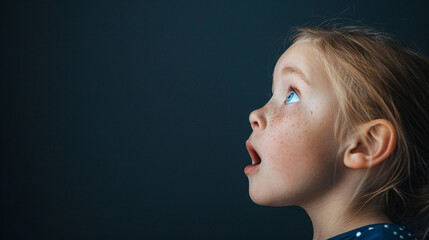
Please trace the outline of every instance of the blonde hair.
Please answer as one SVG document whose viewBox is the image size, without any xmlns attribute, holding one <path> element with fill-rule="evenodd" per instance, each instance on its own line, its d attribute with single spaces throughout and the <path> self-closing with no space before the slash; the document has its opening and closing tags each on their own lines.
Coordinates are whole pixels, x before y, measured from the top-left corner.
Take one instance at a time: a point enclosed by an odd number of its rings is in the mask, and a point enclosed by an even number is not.
<svg viewBox="0 0 429 240">
<path fill-rule="evenodd" d="M 300 26 L 292 38 L 293 43 L 301 41 L 311 41 L 323 55 L 325 68 L 338 99 L 340 108 L 336 117 L 335 136 L 340 146 L 339 156 L 344 155 L 345 145 L 348 138 L 354 134 L 357 127 L 361 124 L 376 119 L 385 119 L 391 122 L 396 129 L 397 139 L 395 150 L 378 168 L 370 169 L 358 188 L 349 209 L 356 213 L 366 206 L 373 206 L 383 210 L 392 222 L 399 224 L 405 224 L 405 220 L 422 218 L 419 223 L 425 225 L 417 235 L 422 238 L 426 237 L 428 231 L 429 187 L 429 120 L 429 60 L 422 55 L 404 46 L 387 35 L 361 26 L 320 26 Z"/>
</svg>

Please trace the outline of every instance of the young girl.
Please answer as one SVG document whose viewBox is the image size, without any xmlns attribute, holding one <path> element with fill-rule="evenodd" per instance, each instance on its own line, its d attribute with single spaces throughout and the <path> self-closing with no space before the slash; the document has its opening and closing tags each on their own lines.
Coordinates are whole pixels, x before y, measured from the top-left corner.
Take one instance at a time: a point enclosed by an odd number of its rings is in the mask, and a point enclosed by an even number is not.
<svg viewBox="0 0 429 240">
<path fill-rule="evenodd" d="M 244 169 L 249 181 L 249 195 L 256 204 L 274 206 L 296 205 L 305 209 L 312 221 L 314 229 L 313 239 L 418 239 L 423 239 L 428 232 L 429 180 L 429 61 L 420 54 L 401 45 L 387 36 L 362 27 L 318 27 L 300 27 L 293 38 L 293 43 L 279 59 L 273 72 L 272 97 L 265 106 L 252 112 L 249 118 L 253 131 L 246 144 L 253 163 Z M 404 224 L 404 220 L 421 220 L 415 235 Z"/>
</svg>

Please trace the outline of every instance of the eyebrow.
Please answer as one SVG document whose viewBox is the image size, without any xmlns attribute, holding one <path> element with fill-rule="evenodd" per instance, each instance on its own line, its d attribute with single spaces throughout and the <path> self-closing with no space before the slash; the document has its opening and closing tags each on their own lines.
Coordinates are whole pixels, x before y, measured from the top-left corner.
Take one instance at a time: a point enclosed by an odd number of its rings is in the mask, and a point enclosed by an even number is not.
<svg viewBox="0 0 429 240">
<path fill-rule="evenodd" d="M 286 66 L 281 71 L 282 75 L 292 74 L 296 74 L 297 75 L 308 85 L 310 85 L 310 83 L 306 77 L 300 69 L 296 67 Z"/>
</svg>

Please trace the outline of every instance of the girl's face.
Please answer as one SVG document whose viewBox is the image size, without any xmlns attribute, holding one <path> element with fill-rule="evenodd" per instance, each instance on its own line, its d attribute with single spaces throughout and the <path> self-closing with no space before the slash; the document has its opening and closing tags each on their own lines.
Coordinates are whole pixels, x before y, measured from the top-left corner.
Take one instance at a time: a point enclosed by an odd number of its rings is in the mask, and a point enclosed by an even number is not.
<svg viewBox="0 0 429 240">
<path fill-rule="evenodd" d="M 277 206 L 294 205 L 304 205 L 328 192 L 328 188 L 332 185 L 337 145 L 334 140 L 334 122 L 336 111 L 338 107 L 334 92 L 322 67 L 321 55 L 310 42 L 299 42 L 290 47 L 279 59 L 273 72 L 273 95 L 265 106 L 252 112 L 249 118 L 253 131 L 246 144 L 254 164 L 246 167 L 245 172 L 249 180 L 249 192 L 252 199 L 256 204 Z"/>
</svg>

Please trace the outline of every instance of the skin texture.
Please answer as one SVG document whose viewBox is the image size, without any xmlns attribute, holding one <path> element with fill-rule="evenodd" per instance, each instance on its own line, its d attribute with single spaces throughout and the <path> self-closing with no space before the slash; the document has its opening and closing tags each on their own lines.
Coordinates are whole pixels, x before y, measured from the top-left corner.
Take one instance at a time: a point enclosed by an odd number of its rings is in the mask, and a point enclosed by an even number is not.
<svg viewBox="0 0 429 240">
<path fill-rule="evenodd" d="M 273 72 L 273 96 L 266 105 L 250 114 L 250 120 L 253 132 L 249 140 L 262 160 L 257 172 L 249 176 L 250 188 L 250 196 L 255 203 L 266 205 L 282 206 L 310 200 L 330 185 L 333 179 L 333 171 L 335 162 L 336 146 L 334 139 L 334 113 L 337 108 L 335 95 L 325 74 L 316 58 L 317 53 L 308 42 L 292 45 L 279 59 Z M 311 85 L 307 85 L 297 74 L 286 74 L 281 70 L 285 67 L 293 67 L 301 69 Z M 289 92 L 290 86 L 294 87 L 300 98 L 299 102 L 288 104 L 284 103 Z"/>
<path fill-rule="evenodd" d="M 363 210 L 351 220 L 347 207 L 367 168 L 373 166 L 375 162 L 380 163 L 393 151 L 394 145 L 385 142 L 392 141 L 392 132 L 394 128 L 382 121 L 376 121 L 362 127 L 362 131 L 377 141 L 371 141 L 372 146 L 358 138 L 351 140 L 346 155 L 336 159 L 339 146 L 334 139 L 334 124 L 336 112 L 339 108 L 334 91 L 322 66 L 322 56 L 311 42 L 298 42 L 290 47 L 279 59 L 273 72 L 273 96 L 263 107 L 254 111 L 250 114 L 249 119 L 253 131 L 246 144 L 250 152 L 255 151 L 261 160 L 260 164 L 253 171 L 246 173 L 249 180 L 249 195 L 254 202 L 261 205 L 274 206 L 285 206 L 296 205 L 304 208 L 312 220 L 314 232 L 313 239 L 326 239 L 361 226 L 376 223 L 389 223 L 390 221 L 382 212 L 369 206 Z M 285 103 L 286 97 L 291 93 L 290 86 L 295 89 L 301 101 L 289 104 Z M 296 73 L 288 74 L 284 67 L 299 68 L 309 83 L 304 82 Z M 374 126 L 381 130 L 374 132 L 368 131 Z"/>
</svg>

